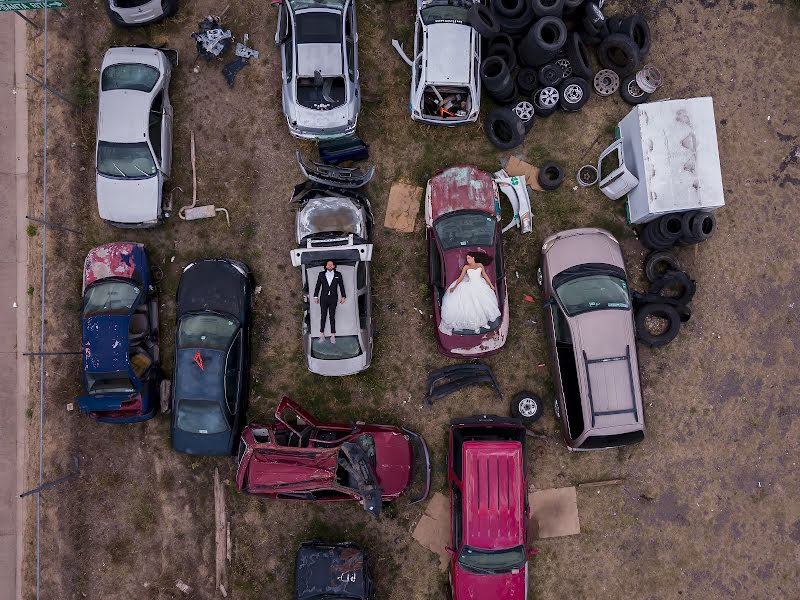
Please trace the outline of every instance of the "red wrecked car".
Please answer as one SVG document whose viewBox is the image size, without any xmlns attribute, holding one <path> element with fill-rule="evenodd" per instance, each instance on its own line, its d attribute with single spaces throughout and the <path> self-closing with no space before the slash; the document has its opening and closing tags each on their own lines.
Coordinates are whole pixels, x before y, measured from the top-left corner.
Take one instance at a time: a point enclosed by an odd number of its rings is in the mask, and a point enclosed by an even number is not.
<svg viewBox="0 0 800 600">
<path fill-rule="evenodd" d="M 427 185 L 425 203 L 426 233 L 428 244 L 429 280 L 433 302 L 434 328 L 438 349 L 449 357 L 484 357 L 498 352 L 505 343 L 508 331 L 508 301 L 502 249 L 502 235 L 498 187 L 491 174 L 472 166 L 454 166 L 443 170 L 430 179 Z M 442 302 L 447 289 L 460 276 L 468 254 L 480 257 L 486 273 L 494 285 L 501 316 L 478 330 L 454 330 L 449 334 L 440 330 Z"/>
<path fill-rule="evenodd" d="M 323 423 L 285 396 L 275 411 L 276 423 L 264 425 L 250 424 L 242 432 L 238 454 L 237 487 L 240 491 L 279 499 L 321 501 L 359 501 L 368 512 L 378 516 L 383 502 L 394 501 L 412 487 L 416 472 L 415 465 L 421 463 L 423 470 L 422 492 L 410 501 L 419 503 L 427 497 L 430 485 L 430 461 L 427 446 L 421 436 L 405 428 L 387 425 Z"/>
<path fill-rule="evenodd" d="M 485 415 L 451 421 L 449 441 L 448 480 L 451 491 L 451 545 L 447 549 L 451 557 L 450 578 L 453 600 L 473 599 L 512 600 L 527 598 L 527 556 L 537 551 L 527 549 L 527 527 L 528 517 L 525 448 L 526 430 L 519 420 Z"/>
</svg>

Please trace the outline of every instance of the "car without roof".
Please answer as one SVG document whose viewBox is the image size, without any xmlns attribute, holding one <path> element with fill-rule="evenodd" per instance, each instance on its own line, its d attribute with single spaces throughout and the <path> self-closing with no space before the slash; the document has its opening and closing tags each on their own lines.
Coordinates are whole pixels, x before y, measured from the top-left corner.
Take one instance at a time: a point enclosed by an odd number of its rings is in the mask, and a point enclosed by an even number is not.
<svg viewBox="0 0 800 600">
<path fill-rule="evenodd" d="M 164 194 L 165 183 L 170 177 L 172 157 L 172 121 L 173 111 L 168 92 L 172 66 L 164 51 L 146 47 L 113 47 L 106 52 L 101 67 L 96 148 L 96 193 L 100 217 L 110 224 L 119 227 L 139 228 L 156 226 L 169 216 Z"/>
<path fill-rule="evenodd" d="M 508 303 L 502 246 L 502 235 L 499 212 L 499 194 L 497 185 L 491 175 L 473 166 L 455 166 L 442 170 L 427 183 L 425 202 L 426 234 L 428 245 L 429 283 L 432 293 L 435 337 L 439 351 L 448 356 L 456 358 L 470 358 L 485 357 L 500 351 L 505 343 L 508 331 Z M 441 306 L 446 290 L 460 276 L 467 254 L 482 256 L 486 273 L 494 285 L 501 314 L 497 319 L 476 333 L 474 330 L 455 330 L 450 335 L 439 330 L 441 320 Z"/>
<path fill-rule="evenodd" d="M 243 430 L 239 447 L 236 484 L 239 491 L 285 500 L 328 501 L 357 501 L 371 514 L 378 516 L 383 502 L 394 501 L 413 487 L 418 473 L 422 473 L 421 492 L 410 500 L 412 504 L 427 498 L 430 485 L 430 461 L 427 446 L 421 436 L 405 428 L 359 422 L 350 424 L 321 422 L 299 405 L 284 396 L 275 412 L 275 422 L 268 424 L 250 424 Z"/>
<path fill-rule="evenodd" d="M 160 368 L 158 301 L 156 289 L 152 283 L 148 256 L 143 245 L 130 242 L 116 242 L 94 248 L 85 259 L 82 285 L 83 305 L 82 310 L 83 382 L 84 394 L 76 398 L 81 411 L 98 421 L 113 423 L 130 423 L 151 419 L 157 412 L 160 400 L 162 376 Z"/>
<path fill-rule="evenodd" d="M 171 424 L 172 447 L 177 451 L 197 455 L 218 455 L 233 454 L 239 434 L 245 423 L 249 386 L 252 276 L 248 267 L 242 262 L 222 258 L 193 261 L 185 267 L 180 280 L 176 302 L 176 341 Z"/>
<path fill-rule="evenodd" d="M 295 569 L 295 600 L 375 600 L 375 587 L 368 566 L 366 553 L 359 545 L 349 542 L 331 544 L 315 541 L 302 544 L 296 556 Z"/>
<path fill-rule="evenodd" d="M 105 0 L 107 12 L 113 24 L 122 27 L 131 27 L 156 23 L 167 17 L 172 16 L 177 12 L 178 0 Z"/>
<path fill-rule="evenodd" d="M 450 580 L 453 600 L 480 598 L 496 600 L 521 600 L 527 597 L 528 570 L 527 556 L 536 552 L 527 548 L 528 513 L 525 448 L 526 430 L 519 420 L 487 415 L 452 420 L 450 429 L 448 463 L 451 510 Z"/>
<path fill-rule="evenodd" d="M 275 41 L 280 47 L 282 66 L 282 97 L 283 109 L 291 134 L 298 138 L 315 139 L 344 136 L 355 132 L 360 106 L 360 88 L 357 45 L 358 37 L 354 0 L 286 0 L 278 5 L 278 22 Z"/>
<path fill-rule="evenodd" d="M 619 243 L 608 231 L 595 228 L 566 230 L 549 237 L 543 242 L 541 266 L 538 277 L 543 288 L 546 333 L 550 344 L 553 375 L 556 389 L 555 411 L 569 450 L 592 450 L 622 446 L 641 441 L 644 437 L 644 421 L 632 306 L 624 263 Z"/>
<path fill-rule="evenodd" d="M 468 11 L 473 2 L 466 0 L 417 0 L 413 61 L 405 54 L 397 40 L 393 40 L 393 46 L 411 69 L 411 87 L 409 108 L 413 120 L 429 124 L 453 126 L 474 122 L 478 119 L 480 108 L 480 87 L 481 37 L 469 23 Z"/>
</svg>

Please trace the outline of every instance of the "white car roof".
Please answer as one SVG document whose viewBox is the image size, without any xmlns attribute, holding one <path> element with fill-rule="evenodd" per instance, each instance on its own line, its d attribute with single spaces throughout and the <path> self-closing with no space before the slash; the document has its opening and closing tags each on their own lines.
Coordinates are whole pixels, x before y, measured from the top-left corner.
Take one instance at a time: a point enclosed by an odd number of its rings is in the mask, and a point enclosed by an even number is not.
<svg viewBox="0 0 800 600">
<path fill-rule="evenodd" d="M 425 82 L 436 84 L 469 85 L 471 79 L 473 55 L 471 42 L 474 29 L 470 26 L 457 23 L 434 23 L 426 27 L 425 54 L 423 58 L 427 64 Z"/>
<path fill-rule="evenodd" d="M 323 77 L 340 76 L 343 74 L 343 57 L 341 44 L 333 43 L 304 43 L 302 44 L 297 44 L 297 74 L 301 77 L 313 77 L 316 70 L 319 71 Z"/>
</svg>

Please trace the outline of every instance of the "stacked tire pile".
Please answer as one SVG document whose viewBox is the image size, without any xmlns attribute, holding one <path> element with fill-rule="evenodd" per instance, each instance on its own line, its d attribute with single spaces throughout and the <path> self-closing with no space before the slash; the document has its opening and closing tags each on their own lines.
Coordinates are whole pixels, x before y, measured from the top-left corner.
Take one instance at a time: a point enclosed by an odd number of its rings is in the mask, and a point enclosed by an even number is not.
<svg viewBox="0 0 800 600">
<path fill-rule="evenodd" d="M 636 77 L 636 72 L 651 46 L 650 32 L 646 21 L 638 15 L 626 18 L 606 18 L 595 1 L 579 0 L 492 0 L 489 7 L 477 2 L 470 9 L 470 23 L 484 39 L 485 44 L 480 72 L 483 90 L 500 106 L 490 111 L 484 120 L 484 131 L 491 142 L 500 150 L 509 150 L 521 144 L 526 134 L 532 129 L 534 116 L 547 117 L 560 108 L 569 112 L 578 111 L 588 102 L 595 73 L 588 46 L 596 46 L 598 60 L 605 69 L 598 74 L 610 73 L 619 88 L 620 78 Z"/>
<path fill-rule="evenodd" d="M 643 343 L 651 347 L 663 347 L 677 337 L 682 323 L 688 321 L 691 316 L 690 303 L 696 292 L 696 282 L 683 270 L 676 256 L 668 251 L 654 251 L 645 260 L 645 273 L 650 285 L 647 293 L 633 292 L 632 296 L 635 312 L 635 326 L 637 338 Z"/>
<path fill-rule="evenodd" d="M 641 243 L 647 248 L 653 250 L 667 250 L 676 246 L 682 246 L 700 243 L 712 237 L 716 229 L 716 217 L 709 211 L 687 211 L 680 213 L 672 213 L 664 215 L 657 219 L 647 223 L 642 230 L 639 238 Z"/>
</svg>

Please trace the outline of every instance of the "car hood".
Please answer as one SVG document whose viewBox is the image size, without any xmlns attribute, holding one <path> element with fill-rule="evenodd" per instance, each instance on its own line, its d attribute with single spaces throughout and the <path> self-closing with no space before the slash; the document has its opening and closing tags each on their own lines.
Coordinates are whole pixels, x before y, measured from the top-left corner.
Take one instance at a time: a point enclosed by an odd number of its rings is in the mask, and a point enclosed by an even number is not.
<svg viewBox="0 0 800 600">
<path fill-rule="evenodd" d="M 462 85 L 466 86 L 470 84 L 472 67 L 472 55 L 470 51 L 473 29 L 470 25 L 455 23 L 435 23 L 427 26 L 426 45 L 426 54 L 427 64 L 426 83 L 457 85 Z"/>
<path fill-rule="evenodd" d="M 526 597 L 527 577 L 527 565 L 517 573 L 508 573 L 489 575 L 469 572 L 456 563 L 452 579 L 454 594 L 454 600 L 482 600 L 486 599 L 499 600 L 522 600 Z"/>
<path fill-rule="evenodd" d="M 229 431 L 216 434 L 195 434 L 181 430 L 177 428 L 173 428 L 172 435 L 172 445 L 175 450 L 187 454 L 207 456 L 215 456 L 231 454 L 233 445 L 233 432 Z"/>
<path fill-rule="evenodd" d="M 490 174 L 473 166 L 461 165 L 446 168 L 438 173 L 428 181 L 425 202 L 427 226 L 432 226 L 435 221 L 446 214 L 461 210 L 471 210 L 483 212 L 493 216 L 498 214 L 499 202 L 494 181 Z"/>
<path fill-rule="evenodd" d="M 330 135 L 344 131 L 355 123 L 355 116 L 351 110 L 351 104 L 347 98 L 341 106 L 327 110 L 317 110 L 305 107 L 295 102 L 288 114 L 292 130 L 298 130 L 302 133 L 314 133 L 318 135 Z"/>
<path fill-rule="evenodd" d="M 384 497 L 400 495 L 406 490 L 411 481 L 414 461 L 412 445 L 405 434 L 399 431 L 370 431 L 369 433 L 375 441 L 376 463 L 376 475 Z"/>
<path fill-rule="evenodd" d="M 363 550 L 351 545 L 335 545 L 309 544 L 301 547 L 297 554 L 295 586 L 297 600 L 313 600 L 321 597 L 366 598 L 366 587 Z"/>
<path fill-rule="evenodd" d="M 603 233 L 575 230 L 559 233 L 554 244 L 549 248 L 545 254 L 550 278 L 569 268 L 589 263 L 608 264 L 625 269 L 619 244 L 613 239 Z"/>
<path fill-rule="evenodd" d="M 96 184 L 97 198 L 99 214 L 102 219 L 113 222 L 134 224 L 157 221 L 159 215 L 159 179 L 158 175 L 143 179 L 114 179 L 98 174 Z"/>
</svg>

